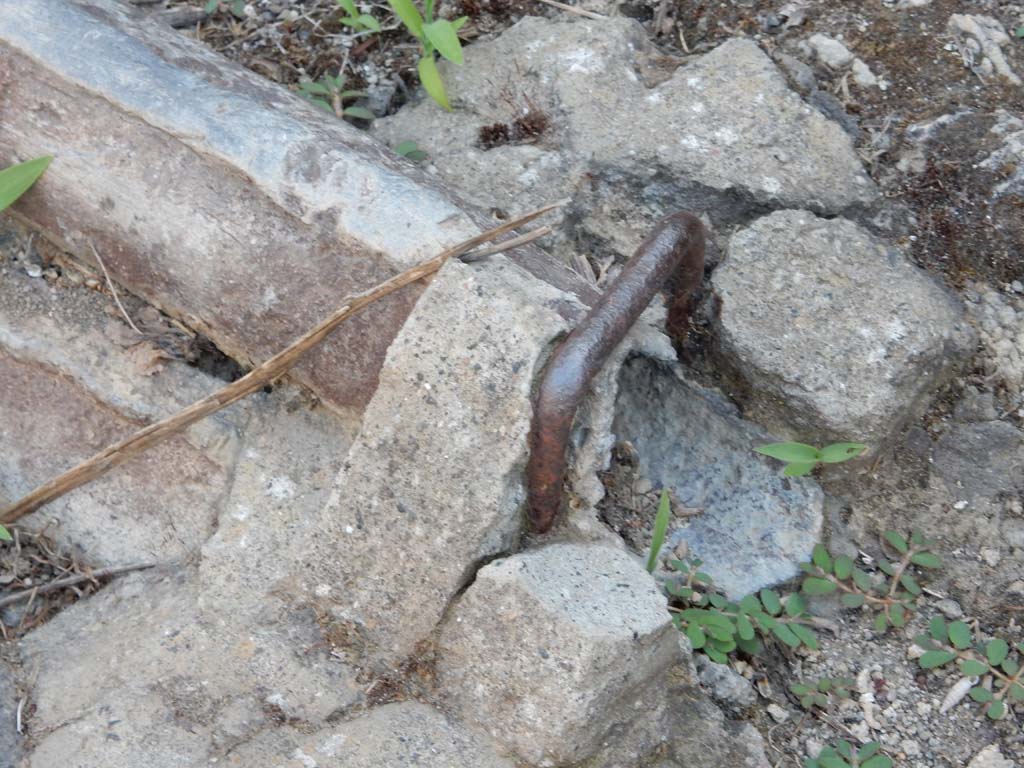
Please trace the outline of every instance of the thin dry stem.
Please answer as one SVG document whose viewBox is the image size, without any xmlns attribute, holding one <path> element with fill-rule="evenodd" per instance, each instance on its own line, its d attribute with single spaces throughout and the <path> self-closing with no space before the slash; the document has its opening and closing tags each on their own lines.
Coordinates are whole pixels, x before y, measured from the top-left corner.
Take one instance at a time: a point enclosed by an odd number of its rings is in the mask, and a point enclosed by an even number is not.
<svg viewBox="0 0 1024 768">
<path fill-rule="evenodd" d="M 460 256 L 565 204 L 566 199 L 542 207 L 449 248 L 437 256 L 402 272 L 368 290 L 348 297 L 340 308 L 285 349 L 255 368 L 243 377 L 169 417 L 141 429 L 39 487 L 0 513 L 0 524 L 10 523 L 80 486 L 97 478 L 129 459 L 165 441 L 197 421 L 238 401 L 285 374 L 304 354 L 322 341 L 340 324 L 374 302 L 408 285 L 437 272 L 450 258 Z M 517 237 L 494 246 L 499 250 L 508 250 L 540 235 Z"/>
</svg>

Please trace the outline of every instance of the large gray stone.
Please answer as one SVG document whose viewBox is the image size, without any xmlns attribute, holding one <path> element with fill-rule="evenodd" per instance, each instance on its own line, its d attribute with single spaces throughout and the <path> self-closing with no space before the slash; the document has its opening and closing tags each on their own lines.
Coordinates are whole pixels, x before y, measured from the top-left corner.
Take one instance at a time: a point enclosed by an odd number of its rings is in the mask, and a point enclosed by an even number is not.
<svg viewBox="0 0 1024 768">
<path fill-rule="evenodd" d="M 228 767 L 247 768 L 296 765 L 305 768 L 399 768 L 407 765 L 422 768 L 515 768 L 511 761 L 498 755 L 485 737 L 468 729 L 428 706 L 413 701 L 381 706 L 356 719 L 307 734 L 289 727 L 268 732 L 232 751 L 222 763 Z"/>
<path fill-rule="evenodd" d="M 456 110 L 446 113 L 426 100 L 374 124 L 373 133 L 388 143 L 411 138 L 427 151 L 445 179 L 482 201 L 506 209 L 550 194 L 572 197 L 575 205 L 562 231 L 569 252 L 581 242 L 629 255 L 657 217 L 680 207 L 709 212 L 713 221 L 736 221 L 762 206 L 811 208 L 832 213 L 871 202 L 877 195 L 844 131 L 795 95 L 770 59 L 750 40 L 730 40 L 683 68 L 656 53 L 639 23 L 630 19 L 547 19 L 526 17 L 493 40 L 469 47 L 464 66 L 441 66 Z M 546 115 L 550 125 L 534 144 L 484 149 L 477 135 L 484 126 L 512 123 L 531 110 Z"/>
<path fill-rule="evenodd" d="M 695 517 L 682 521 L 672 518 L 666 547 L 670 550 L 681 541 L 686 541 L 690 552 L 705 561 L 701 568 L 713 577 L 717 585 L 735 599 L 797 575 L 799 563 L 807 561 L 815 544 L 821 539 L 823 495 L 814 479 L 786 479 L 777 467 L 754 452 L 754 447 L 775 441 L 762 428 L 740 418 L 736 408 L 720 395 L 686 380 L 677 366 L 638 357 L 627 363 L 619 374 L 619 390 L 613 431 L 618 439 L 631 442 L 638 454 L 640 471 L 656 487 L 670 488 L 683 506 L 700 511 Z"/>
<path fill-rule="evenodd" d="M 409 164 L 343 121 L 326 120 L 314 106 L 115 0 L 0 0 L 0 166 L 46 153 L 56 156 L 43 179 L 14 208 L 83 260 L 94 263 L 90 246 L 94 242 L 115 280 L 214 339 L 223 350 L 243 363 L 264 360 L 335 309 L 349 292 L 361 290 L 493 224 L 495 219 L 469 209 Z M 294 373 L 332 406 L 355 420 L 373 392 L 386 349 L 414 303 L 421 286 L 413 286 L 371 306 L 311 352 Z M 562 286 L 585 287 L 533 247 L 518 250 L 515 257 Z"/>
<path fill-rule="evenodd" d="M 382 669 L 409 656 L 436 626 L 453 595 L 468 582 L 480 561 L 511 549 L 521 529 L 526 440 L 531 414 L 531 389 L 549 344 L 566 326 L 557 310 L 569 298 L 500 257 L 475 265 L 449 263 L 434 279 L 389 350 L 377 393 L 365 413 L 363 426 L 336 481 L 332 499 L 315 519 L 316 534 L 293 566 L 294 581 L 306 592 L 331 606 L 335 619 L 353 625 L 361 640 L 362 663 Z"/>
<path fill-rule="evenodd" d="M 461 718 L 489 732 L 495 740 L 528 762 L 543 765 L 580 762 L 594 755 L 613 728 L 631 720 L 661 676 L 682 659 L 677 631 L 671 624 L 663 595 L 636 558 L 618 549 L 597 545 L 554 544 L 491 563 L 480 570 L 474 583 L 454 606 L 440 634 L 438 672 L 443 699 Z"/>
<path fill-rule="evenodd" d="M 747 386 L 748 413 L 781 435 L 812 442 L 836 439 L 865 442 L 878 451 L 926 407 L 933 392 L 945 382 L 973 347 L 973 335 L 958 299 L 913 265 L 901 253 L 846 219 L 822 219 L 803 211 L 782 211 L 763 217 L 731 238 L 726 258 L 713 274 L 712 283 L 721 306 L 716 332 L 721 361 L 736 372 Z"/>
<path fill-rule="evenodd" d="M 313 617 L 281 606 L 280 601 L 268 598 L 262 624 L 217 609 L 205 611 L 193 571 L 167 570 L 133 574 L 120 579 L 90 599 L 76 604 L 22 640 L 25 664 L 39 671 L 32 694 L 36 707 L 30 727 L 40 735 L 29 759 L 31 768 L 48 768 L 55 765 L 120 766 L 148 765 L 157 768 L 205 764 L 255 734 L 279 722 L 294 720 L 318 724 L 357 701 L 360 692 L 351 669 L 328 653 Z"/>
<path fill-rule="evenodd" d="M 939 439 L 934 452 L 934 469 L 948 486 L 951 496 L 977 504 L 984 504 L 1000 498 L 1019 494 L 1024 488 L 1024 433 L 1008 421 L 992 421 L 952 425 Z"/>
</svg>

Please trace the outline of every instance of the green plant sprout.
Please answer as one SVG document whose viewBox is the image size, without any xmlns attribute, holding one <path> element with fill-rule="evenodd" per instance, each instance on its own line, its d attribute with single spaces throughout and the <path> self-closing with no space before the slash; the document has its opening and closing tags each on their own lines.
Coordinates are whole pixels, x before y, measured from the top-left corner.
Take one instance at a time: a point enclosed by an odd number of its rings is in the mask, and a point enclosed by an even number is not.
<svg viewBox="0 0 1024 768">
<path fill-rule="evenodd" d="M 0 170 L 0 211 L 5 210 L 30 188 L 46 169 L 52 160 L 52 156 L 45 156 Z"/>
<path fill-rule="evenodd" d="M 668 523 L 671 516 L 671 502 L 667 489 L 663 489 L 660 498 L 654 526 L 651 547 L 646 566 L 648 572 L 653 573 L 656 568 L 659 554 L 666 538 Z"/>
<path fill-rule="evenodd" d="M 354 0 L 335 0 L 348 15 L 338 19 L 344 25 L 350 27 L 357 32 L 368 31 L 380 33 L 381 29 L 379 22 L 372 15 L 365 13 L 360 13 L 355 5 Z"/>
<path fill-rule="evenodd" d="M 299 84 L 299 93 L 316 105 L 340 118 L 351 117 L 367 120 L 373 120 L 375 115 L 366 108 L 355 106 L 345 106 L 344 102 L 366 96 L 365 92 L 357 90 L 345 90 L 346 77 L 341 72 L 335 77 L 325 74 L 318 82 L 306 81 Z"/>
<path fill-rule="evenodd" d="M 817 758 L 809 758 L 804 762 L 805 768 L 892 768 L 894 762 L 887 756 L 879 753 L 881 746 L 879 742 L 873 741 L 864 744 L 855 750 L 851 744 L 844 740 L 840 740 L 833 746 L 827 746 L 823 748 Z"/>
<path fill-rule="evenodd" d="M 865 605 L 878 612 L 874 621 L 874 629 L 880 633 L 885 632 L 889 626 L 904 627 L 909 613 L 915 610 L 922 591 L 915 574 L 915 568 L 934 569 L 941 567 L 942 560 L 929 550 L 934 543 L 926 539 L 919 532 L 913 532 L 909 539 L 894 531 L 886 531 L 883 535 L 884 540 L 898 556 L 890 560 L 883 557 L 877 561 L 877 567 L 885 578 L 878 580 L 856 566 L 851 558 L 845 555 L 833 556 L 820 543 L 814 547 L 811 563 L 799 566 L 807 575 L 802 584 L 802 591 L 809 595 L 826 595 L 838 591 L 842 592 L 840 600 L 845 608 L 859 608 Z"/>
<path fill-rule="evenodd" d="M 433 100 L 446 110 L 451 110 L 446 91 L 437 66 L 435 53 L 456 64 L 463 64 L 463 53 L 457 32 L 468 20 L 467 16 L 460 17 L 452 21 L 434 18 L 435 0 L 424 0 L 422 16 L 411 0 L 388 0 L 389 4 L 411 35 L 421 43 L 422 51 L 417 67 L 421 83 Z"/>
<path fill-rule="evenodd" d="M 807 475 L 819 465 L 845 462 L 862 454 L 868 448 L 865 444 L 850 442 L 835 443 L 820 449 L 810 445 L 797 442 L 780 442 L 757 447 L 756 451 L 764 455 L 786 462 L 783 475 L 789 477 Z"/>
<path fill-rule="evenodd" d="M 836 701 L 851 698 L 851 690 L 855 685 L 855 681 L 848 678 L 822 678 L 812 683 L 794 683 L 789 686 L 789 690 L 798 697 L 802 707 L 809 711 L 815 708 L 826 711 L 833 709 Z"/>
<path fill-rule="evenodd" d="M 394 147 L 395 153 L 413 162 L 420 162 L 424 160 L 428 157 L 428 153 L 420 148 L 414 140 L 404 140 Z"/>
<path fill-rule="evenodd" d="M 710 575 L 699 570 L 702 560 L 686 558 L 668 563 L 679 575 L 677 581 L 666 583 L 666 590 L 675 600 L 670 609 L 674 625 L 687 636 L 693 649 L 704 653 L 714 662 L 725 664 L 729 653 L 738 650 L 752 656 L 763 652 L 764 642 L 773 638 L 794 649 L 802 645 L 815 650 L 819 648 L 817 636 L 809 625 L 814 623 L 807 614 L 808 603 L 801 594 L 792 594 L 784 601 L 775 590 L 762 589 L 755 595 L 748 595 L 738 602 L 731 601 L 717 591 Z"/>
<path fill-rule="evenodd" d="M 990 719 L 997 720 L 1004 717 L 1008 709 L 1007 700 L 1024 704 L 1024 643 L 1017 643 L 1012 651 L 1007 641 L 997 637 L 985 643 L 975 643 L 969 626 L 963 621 L 948 622 L 937 616 L 931 619 L 928 633 L 916 636 L 913 642 L 925 651 L 918 661 L 921 668 L 927 670 L 936 669 L 956 661 L 962 677 L 978 680 L 969 690 L 969 697 L 982 705 L 985 713 Z"/>
<path fill-rule="evenodd" d="M 11 541 L 12 537 L 10 533 L 7 528 L 0 524 L 0 541 Z"/>
</svg>

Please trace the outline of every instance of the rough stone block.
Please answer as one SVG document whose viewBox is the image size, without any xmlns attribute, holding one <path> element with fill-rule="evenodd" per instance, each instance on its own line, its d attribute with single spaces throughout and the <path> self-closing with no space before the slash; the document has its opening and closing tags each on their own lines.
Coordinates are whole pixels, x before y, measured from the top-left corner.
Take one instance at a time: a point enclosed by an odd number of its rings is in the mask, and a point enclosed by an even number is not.
<svg viewBox="0 0 1024 768">
<path fill-rule="evenodd" d="M 562 231 L 567 257 L 585 232 L 600 248 L 630 255 L 657 217 L 681 208 L 707 212 L 715 223 L 741 220 L 760 207 L 803 207 L 833 213 L 872 202 L 878 196 L 843 128 L 807 104 L 789 88 L 783 75 L 753 41 L 732 39 L 682 67 L 653 50 L 641 25 L 632 19 L 550 19 L 526 17 L 494 39 L 467 48 L 465 66 L 442 65 L 443 76 L 457 102 L 454 112 L 439 111 L 427 100 L 374 123 L 373 133 L 388 143 L 411 138 L 430 153 L 431 160 L 454 187 L 473 191 L 475 198 L 505 209 L 545 195 L 573 197 L 573 210 Z M 541 114 L 548 122 L 542 135 L 491 147 L 480 140 L 481 132 L 494 125 L 514 126 L 527 113 Z"/>
<path fill-rule="evenodd" d="M 722 306 L 716 334 L 722 361 L 736 371 L 748 386 L 749 413 L 780 434 L 810 442 L 835 439 L 861 441 L 878 450 L 926 407 L 933 392 L 943 384 L 973 347 L 973 336 L 958 298 L 909 262 L 903 254 L 846 219 L 825 220 L 805 211 L 781 211 L 762 218 L 732 237 L 726 258 L 713 274 L 712 284 Z"/>
<path fill-rule="evenodd" d="M 408 657 L 436 626 L 453 595 L 468 581 L 479 561 L 510 549 L 521 528 L 526 439 L 532 413 L 530 392 L 546 349 L 565 324 L 556 310 L 570 298 L 500 257 L 473 266 L 450 262 L 432 282 L 389 350 L 378 391 L 366 411 L 361 430 L 336 481 L 332 499 L 316 520 L 317 533 L 294 569 L 294 579 L 306 592 L 332 604 L 335 617 L 358 627 L 364 664 L 383 667 Z"/>
<path fill-rule="evenodd" d="M 657 585 L 633 556 L 605 546 L 555 544 L 490 563 L 479 571 L 475 582 L 455 605 L 439 637 L 439 682 L 446 700 L 464 721 L 475 723 L 524 760 L 539 765 L 576 763 L 592 756 L 612 727 L 632 718 L 636 704 L 645 698 L 644 691 L 682 659 L 679 640 Z"/>
</svg>

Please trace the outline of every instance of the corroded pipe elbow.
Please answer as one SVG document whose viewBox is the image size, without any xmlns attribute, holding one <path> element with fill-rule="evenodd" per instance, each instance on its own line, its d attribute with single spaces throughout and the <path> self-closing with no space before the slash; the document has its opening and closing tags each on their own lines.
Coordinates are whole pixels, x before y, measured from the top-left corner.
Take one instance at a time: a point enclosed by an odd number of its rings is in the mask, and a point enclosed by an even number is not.
<svg viewBox="0 0 1024 768">
<path fill-rule="evenodd" d="M 691 296 L 702 280 L 705 244 L 704 229 L 699 219 L 690 213 L 678 212 L 663 218 L 648 238 L 642 243 L 619 276 L 553 354 L 545 369 L 537 393 L 529 441 L 530 453 L 527 469 L 528 507 L 530 520 L 535 530 L 542 533 L 550 529 L 560 508 L 567 461 L 566 450 L 575 413 L 593 378 L 661 287 L 671 279 L 674 296 L 669 308 L 669 328 L 674 333 L 682 333 L 687 326 Z"/>
</svg>

